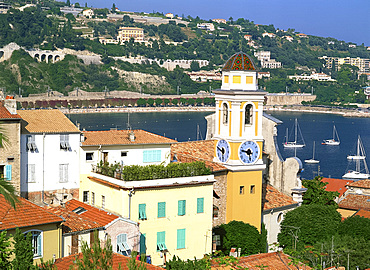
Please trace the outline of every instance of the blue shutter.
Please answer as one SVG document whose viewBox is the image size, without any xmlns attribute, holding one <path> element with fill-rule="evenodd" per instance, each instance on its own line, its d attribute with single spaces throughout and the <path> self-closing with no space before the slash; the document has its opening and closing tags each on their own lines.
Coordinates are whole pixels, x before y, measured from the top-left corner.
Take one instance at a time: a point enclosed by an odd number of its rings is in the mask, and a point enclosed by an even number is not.
<svg viewBox="0 0 370 270">
<path fill-rule="evenodd" d="M 197 198 L 197 213 L 204 213 L 204 198 Z"/>
<path fill-rule="evenodd" d="M 165 231 L 161 231 L 163 232 L 157 232 L 157 251 L 159 250 L 164 251 L 162 250 L 166 249 L 165 240 Z"/>
<path fill-rule="evenodd" d="M 146 252 L 146 234 L 141 234 L 140 237 L 140 254 L 145 254 Z"/>
<path fill-rule="evenodd" d="M 181 249 L 185 248 L 185 229 L 178 229 L 177 232 L 177 249 Z"/>
<path fill-rule="evenodd" d="M 159 202 L 158 205 L 158 218 L 161 218 L 166 216 L 166 203 L 164 202 Z"/>
<path fill-rule="evenodd" d="M 181 216 L 185 215 L 186 211 L 186 201 L 184 200 L 179 200 L 178 203 L 178 215 Z"/>
<path fill-rule="evenodd" d="M 139 204 L 139 219 L 144 219 L 148 218 L 146 216 L 146 204 Z"/>
<path fill-rule="evenodd" d="M 6 180 L 11 181 L 12 179 L 12 165 L 7 165 L 5 166 L 6 174 Z"/>
</svg>

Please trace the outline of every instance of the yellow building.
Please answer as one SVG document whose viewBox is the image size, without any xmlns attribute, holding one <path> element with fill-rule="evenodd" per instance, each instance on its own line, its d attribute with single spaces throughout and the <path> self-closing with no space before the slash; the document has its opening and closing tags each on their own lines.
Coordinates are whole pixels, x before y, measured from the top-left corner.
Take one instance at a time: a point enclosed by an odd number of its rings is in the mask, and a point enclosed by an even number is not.
<svg viewBox="0 0 370 270">
<path fill-rule="evenodd" d="M 15 209 L 5 200 L 3 195 L 0 195 L 0 221 L 1 219 L 0 227 L 0 231 L 6 230 L 9 235 L 14 235 L 17 227 L 26 235 L 29 231 L 32 235 L 32 243 L 34 250 L 34 262 L 39 263 L 41 259 L 45 261 L 56 259 L 61 257 L 62 243 L 62 233 L 61 226 L 62 218 L 20 197 Z"/>
<path fill-rule="evenodd" d="M 118 35 L 117 39 L 119 40 L 121 44 L 127 41 L 130 41 L 131 38 L 133 38 L 135 42 L 143 42 L 144 40 L 144 31 L 142 28 L 132 27 L 121 27 L 118 31 Z"/>
<path fill-rule="evenodd" d="M 215 131 L 213 135 L 214 145 L 214 161 L 221 163 L 228 169 L 226 185 L 227 192 L 226 211 L 226 223 L 233 220 L 243 221 L 252 225 L 260 230 L 261 222 L 262 178 L 262 172 L 265 168 L 262 159 L 263 140 L 262 131 L 263 106 L 264 98 L 266 92 L 258 89 L 257 78 L 257 74 L 255 66 L 250 57 L 243 53 L 237 53 L 227 61 L 222 70 L 222 84 L 221 89 L 214 90 L 216 103 L 215 127 Z"/>
<path fill-rule="evenodd" d="M 85 201 L 98 207 L 106 209 L 139 223 L 141 235 L 140 240 L 140 252 L 151 256 L 153 265 L 163 265 L 166 259 L 172 259 L 174 254 L 184 260 L 188 259 L 201 258 L 206 254 L 211 252 L 212 244 L 212 215 L 213 187 L 214 179 L 213 175 L 137 181 L 124 181 L 99 174 L 93 173 L 81 181 L 80 190 L 80 197 Z"/>
</svg>

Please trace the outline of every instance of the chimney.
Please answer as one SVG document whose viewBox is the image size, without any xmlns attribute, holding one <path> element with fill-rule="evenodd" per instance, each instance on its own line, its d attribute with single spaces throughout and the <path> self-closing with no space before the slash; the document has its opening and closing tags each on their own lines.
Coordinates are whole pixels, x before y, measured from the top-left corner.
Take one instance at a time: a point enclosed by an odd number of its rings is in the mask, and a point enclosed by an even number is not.
<svg viewBox="0 0 370 270">
<path fill-rule="evenodd" d="M 16 107 L 16 101 L 13 96 L 6 96 L 6 99 L 4 101 L 4 107 L 8 110 L 10 114 L 17 114 Z"/>
<path fill-rule="evenodd" d="M 135 140 L 135 135 L 133 131 L 131 130 L 129 133 L 129 140 L 132 142 L 136 141 Z"/>
</svg>

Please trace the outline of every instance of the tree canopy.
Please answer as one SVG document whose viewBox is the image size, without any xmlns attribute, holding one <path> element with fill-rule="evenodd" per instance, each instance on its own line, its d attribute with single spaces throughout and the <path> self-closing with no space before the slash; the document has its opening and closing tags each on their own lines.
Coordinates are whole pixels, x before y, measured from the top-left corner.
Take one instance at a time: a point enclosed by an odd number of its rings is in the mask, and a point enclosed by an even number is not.
<svg viewBox="0 0 370 270">
<path fill-rule="evenodd" d="M 328 205 L 337 205 L 334 199 L 339 196 L 339 192 L 333 192 L 325 190 L 325 186 L 329 183 L 327 182 L 320 181 L 324 178 L 320 176 L 316 176 L 313 180 L 302 180 L 302 184 L 307 190 L 304 195 L 303 198 L 303 205 L 313 204 Z"/>
</svg>

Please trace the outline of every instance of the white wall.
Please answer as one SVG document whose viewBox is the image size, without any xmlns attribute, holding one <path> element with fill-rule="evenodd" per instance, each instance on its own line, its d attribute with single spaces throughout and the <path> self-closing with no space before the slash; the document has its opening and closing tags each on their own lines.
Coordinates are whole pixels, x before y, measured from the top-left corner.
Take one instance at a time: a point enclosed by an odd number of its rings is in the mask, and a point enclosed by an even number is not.
<svg viewBox="0 0 370 270">
<path fill-rule="evenodd" d="M 145 165 L 160 164 L 163 162 L 166 166 L 170 161 L 170 145 L 159 145 L 149 144 L 147 145 L 124 145 L 102 146 L 99 150 L 99 146 L 85 146 L 81 147 L 80 164 L 80 170 L 81 174 L 88 174 L 91 172 L 92 166 L 98 164 L 102 159 L 103 161 L 104 152 L 108 152 L 108 161 L 110 164 L 119 163 L 125 165 Z M 161 150 L 161 162 L 143 162 L 143 154 L 144 150 Z M 86 153 L 93 153 L 93 160 L 86 160 Z M 121 152 L 127 152 L 127 156 L 121 156 Z"/>
<path fill-rule="evenodd" d="M 79 188 L 79 164 L 78 166 L 80 147 L 80 134 L 69 134 L 69 138 L 70 150 L 66 150 L 60 149 L 60 134 L 35 134 L 35 143 L 37 147 L 37 151 L 32 152 L 27 150 L 27 134 L 21 134 L 21 191 L 30 192 L 46 190 L 45 191 L 64 189 L 72 189 Z M 60 183 L 59 168 L 59 164 L 68 164 L 68 181 L 64 183 Z M 27 164 L 35 164 L 35 183 L 27 183 Z"/>
</svg>

